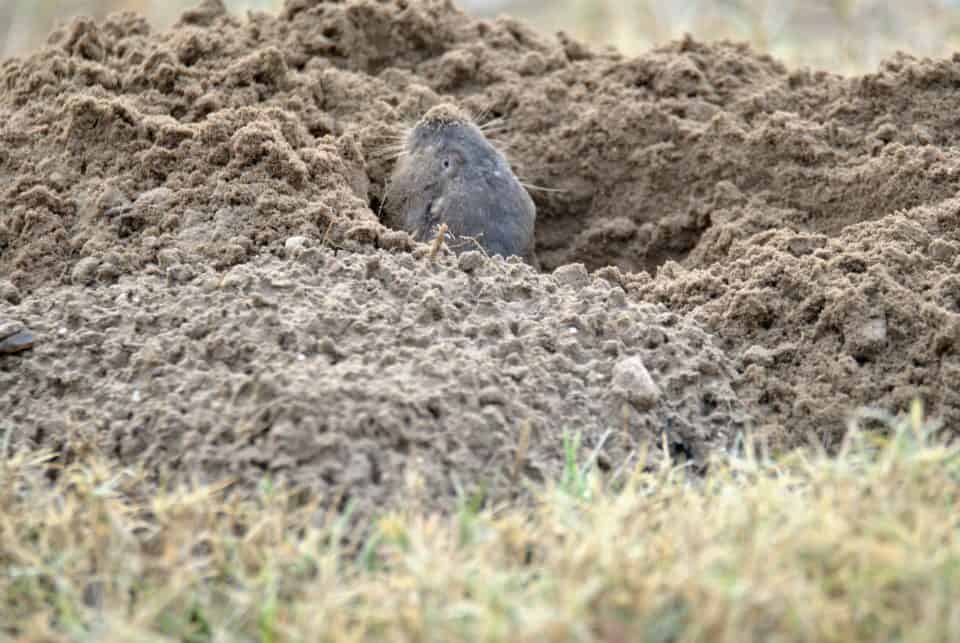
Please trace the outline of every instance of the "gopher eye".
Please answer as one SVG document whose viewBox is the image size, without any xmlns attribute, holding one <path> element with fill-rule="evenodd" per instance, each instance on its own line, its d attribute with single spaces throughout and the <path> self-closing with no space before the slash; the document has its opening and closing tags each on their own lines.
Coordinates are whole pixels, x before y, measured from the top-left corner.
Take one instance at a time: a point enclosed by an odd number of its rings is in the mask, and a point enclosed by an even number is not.
<svg viewBox="0 0 960 643">
<path fill-rule="evenodd" d="M 441 160 L 442 171 L 452 171 L 456 168 L 460 168 L 463 163 L 463 158 L 459 151 L 455 150 L 445 150 L 442 154 L 442 162 Z"/>
</svg>

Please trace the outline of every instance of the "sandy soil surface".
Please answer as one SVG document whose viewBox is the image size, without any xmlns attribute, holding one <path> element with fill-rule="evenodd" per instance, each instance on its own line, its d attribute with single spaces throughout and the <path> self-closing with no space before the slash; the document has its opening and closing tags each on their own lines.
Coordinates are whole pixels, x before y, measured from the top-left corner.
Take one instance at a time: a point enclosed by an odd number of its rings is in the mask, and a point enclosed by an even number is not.
<svg viewBox="0 0 960 643">
<path fill-rule="evenodd" d="M 960 200 L 956 200 L 960 60 L 892 59 L 874 74 L 852 78 L 792 69 L 740 46 L 682 41 L 635 58 L 595 52 L 563 35 L 547 40 L 515 20 L 472 20 L 446 2 L 288 0 L 280 16 L 231 17 L 217 0 L 208 0 L 163 34 L 127 13 L 98 24 L 81 19 L 52 34 L 44 50 L 0 64 L 0 320 L 22 324 L 33 333 L 33 349 L 0 355 L 0 422 L 14 429 L 10 448 L 53 447 L 66 459 L 92 447 L 124 462 L 143 462 L 157 474 L 255 482 L 269 472 L 358 505 L 364 513 L 414 492 L 445 508 L 461 487 L 507 494 L 561 469 L 563 431 L 580 431 L 608 470 L 629 466 L 641 442 L 697 462 L 750 426 L 780 449 L 817 440 L 835 446 L 849 414 L 861 404 L 898 410 L 918 394 L 951 425 L 960 420 Z M 387 143 L 429 108 L 446 100 L 507 123 L 499 139 L 523 179 L 538 186 L 537 250 L 543 270 L 477 254 L 434 257 L 395 229 L 383 186 L 393 166 Z"/>
</svg>

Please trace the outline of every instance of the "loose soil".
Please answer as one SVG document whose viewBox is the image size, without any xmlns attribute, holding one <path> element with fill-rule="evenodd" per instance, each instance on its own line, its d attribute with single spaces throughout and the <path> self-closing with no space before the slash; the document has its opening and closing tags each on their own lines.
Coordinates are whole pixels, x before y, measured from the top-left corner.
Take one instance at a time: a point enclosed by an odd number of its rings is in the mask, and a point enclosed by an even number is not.
<svg viewBox="0 0 960 643">
<path fill-rule="evenodd" d="M 230 16 L 218 0 L 207 0 L 160 34 L 133 13 L 73 22 L 52 33 L 45 49 L 0 63 L 0 319 L 22 323 L 34 334 L 34 349 L 0 356 L 0 423 L 14 430 L 9 449 L 53 447 L 65 461 L 88 447 L 165 476 L 238 480 L 242 489 L 270 474 L 372 512 L 413 493 L 444 509 L 463 491 L 483 488 L 493 496 L 514 495 L 529 481 L 552 477 L 563 467 L 563 433 L 580 432 L 604 470 L 631 467 L 648 442 L 652 462 L 668 455 L 700 464 L 749 428 L 779 449 L 818 441 L 835 447 L 853 410 L 865 404 L 898 411 L 917 395 L 950 426 L 960 419 L 960 201 L 956 198 L 960 60 L 916 60 L 901 54 L 862 78 L 790 69 L 739 44 L 678 41 L 635 58 L 592 50 L 562 34 L 551 39 L 514 20 L 474 21 L 446 1 L 289 0 L 279 15 Z M 436 253 L 392 228 L 391 202 L 383 200 L 393 140 L 429 108 L 446 100 L 507 125 L 497 139 L 531 189 L 538 207 L 537 250 L 542 273 L 513 260 Z"/>
</svg>

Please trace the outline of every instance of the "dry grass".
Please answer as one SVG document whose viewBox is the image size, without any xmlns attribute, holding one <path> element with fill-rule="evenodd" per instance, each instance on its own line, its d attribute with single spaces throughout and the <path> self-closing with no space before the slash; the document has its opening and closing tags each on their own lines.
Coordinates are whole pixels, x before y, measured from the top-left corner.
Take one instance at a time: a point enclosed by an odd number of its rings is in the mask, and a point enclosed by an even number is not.
<svg viewBox="0 0 960 643">
<path fill-rule="evenodd" d="M 700 40 L 728 39 L 750 43 L 756 50 L 771 54 L 791 67 L 805 66 L 850 74 L 874 71 L 882 60 L 901 50 L 917 56 L 949 57 L 960 43 L 960 5 L 946 0 L 916 0 L 909 2 L 891 2 L 883 0 L 527 0 L 516 4 L 516 14 L 547 32 L 562 29 L 595 45 L 609 45 L 628 55 L 636 55 L 688 33 Z"/>
<path fill-rule="evenodd" d="M 336 516 L 314 526 L 312 502 L 301 497 L 295 502 L 266 483 L 252 500 L 225 500 L 217 487 L 155 491 L 140 472 L 113 469 L 94 458 L 66 467 L 52 483 L 47 458 L 37 454 L 13 455 L 0 470 L 0 634 L 25 640 L 344 641 L 813 641 L 960 641 L 960 485 L 960 449 L 933 442 L 930 426 L 916 409 L 910 417 L 889 423 L 887 437 L 855 431 L 838 457 L 804 451 L 773 461 L 745 448 L 739 456 L 718 459 L 704 480 L 675 467 L 636 474 L 615 490 L 578 457 L 575 440 L 568 442 L 569 463 L 562 479 L 543 489 L 535 510 L 478 511 L 466 501 L 453 516 L 429 516 L 412 506 L 382 517 L 360 550 L 340 547 L 347 520 Z"/>
</svg>

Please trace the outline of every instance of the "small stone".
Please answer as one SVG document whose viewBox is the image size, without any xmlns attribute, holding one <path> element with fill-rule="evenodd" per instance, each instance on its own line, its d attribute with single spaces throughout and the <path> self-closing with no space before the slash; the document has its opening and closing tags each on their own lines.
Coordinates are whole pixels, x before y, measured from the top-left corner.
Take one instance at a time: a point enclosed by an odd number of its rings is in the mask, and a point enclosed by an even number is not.
<svg viewBox="0 0 960 643">
<path fill-rule="evenodd" d="M 80 285 L 90 283 L 94 278 L 96 271 L 100 264 L 100 260 L 95 257 L 86 257 L 76 263 L 71 274 L 72 283 Z"/>
<path fill-rule="evenodd" d="M 298 262 L 314 268 L 320 268 L 324 263 L 324 253 L 318 248 L 307 248 L 302 250 L 301 250 L 297 257 Z"/>
<path fill-rule="evenodd" d="M 956 244 L 940 239 L 936 239 L 930 244 L 929 251 L 930 255 L 937 260 L 947 263 L 949 259 L 960 255 L 960 249 Z"/>
<path fill-rule="evenodd" d="M 11 281 L 2 280 L 0 283 L 0 300 L 4 300 L 11 304 L 16 305 L 20 303 L 21 299 L 20 293 L 16 286 Z"/>
<path fill-rule="evenodd" d="M 20 332 L 24 329 L 24 325 L 18 321 L 8 320 L 0 320 L 0 340 L 7 338 Z"/>
<path fill-rule="evenodd" d="M 577 290 L 581 289 L 590 283 L 590 276 L 583 263 L 573 263 L 561 266 L 554 270 L 553 275 L 557 282 L 561 285 L 567 286 Z"/>
<path fill-rule="evenodd" d="M 508 402 L 508 398 L 500 388 L 493 386 L 487 386 L 478 393 L 478 402 L 482 405 L 494 405 L 507 406 Z"/>
<path fill-rule="evenodd" d="M 774 358 L 773 354 L 770 350 L 759 345 L 752 345 L 743 352 L 741 359 L 745 365 L 754 364 L 758 364 L 762 366 L 771 366 L 774 362 Z"/>
<path fill-rule="evenodd" d="M 424 308 L 429 312 L 433 319 L 438 320 L 442 318 L 444 312 L 439 293 L 434 289 L 426 293 L 421 302 Z"/>
<path fill-rule="evenodd" d="M 238 247 L 246 253 L 252 252 L 253 248 L 253 241 L 249 236 L 243 235 L 235 235 L 229 239 L 228 244 L 234 246 Z"/>
<path fill-rule="evenodd" d="M 292 469 L 296 467 L 298 461 L 293 457 L 286 454 L 272 457 L 269 464 L 271 470 L 275 471 L 285 469 Z"/>
<path fill-rule="evenodd" d="M 285 250 L 285 254 L 287 258 L 295 258 L 299 256 L 306 247 L 307 242 L 307 238 L 303 236 L 293 236 L 286 239 L 284 246 Z"/>
<path fill-rule="evenodd" d="M 721 371 L 718 363 L 710 359 L 699 358 L 696 362 L 696 368 L 699 373 L 711 377 L 715 377 L 720 375 Z"/>
<path fill-rule="evenodd" d="M 365 274 L 367 279 L 372 278 L 380 271 L 381 265 L 381 258 L 377 255 L 372 255 L 366 259 L 365 266 Z"/>
<path fill-rule="evenodd" d="M 604 280 L 615 286 L 621 286 L 624 282 L 624 276 L 618 268 L 614 266 L 606 266 L 595 271 L 594 276 Z"/>
<path fill-rule="evenodd" d="M 209 294 L 214 292 L 220 288 L 220 278 L 216 276 L 211 275 L 204 279 L 200 286 L 202 291 Z"/>
<path fill-rule="evenodd" d="M 171 266 L 167 270 L 167 274 L 168 278 L 175 282 L 182 283 L 186 283 L 192 280 L 196 276 L 194 271 L 188 264 L 176 264 Z"/>
<path fill-rule="evenodd" d="M 612 376 L 612 384 L 614 393 L 622 397 L 640 410 L 647 410 L 653 407 L 659 399 L 661 394 L 659 389 L 646 368 L 641 357 L 634 355 L 621 360 L 614 366 Z"/>
<path fill-rule="evenodd" d="M 121 209 L 129 206 L 130 201 L 122 191 L 113 186 L 107 186 L 97 199 L 94 204 L 99 213 L 111 216 L 116 212 Z"/>
<path fill-rule="evenodd" d="M 849 325 L 845 330 L 845 346 L 849 354 L 856 358 L 867 358 L 881 350 L 886 345 L 887 333 L 887 325 L 885 317 L 876 317 L 865 320 L 861 323 Z"/>
<path fill-rule="evenodd" d="M 33 334 L 26 330 L 22 330 L 0 341 L 0 354 L 11 354 L 21 352 L 34 347 L 34 339 Z"/>
<path fill-rule="evenodd" d="M 104 263 L 97 268 L 96 275 L 98 280 L 107 282 L 116 280 L 119 275 L 119 271 L 115 264 L 109 263 Z"/>
<path fill-rule="evenodd" d="M 161 186 L 142 193 L 136 198 L 136 204 L 141 207 L 150 206 L 160 206 L 164 205 L 174 197 L 174 192 L 169 188 Z"/>
<path fill-rule="evenodd" d="M 166 268 L 178 264 L 182 261 L 181 254 L 179 250 L 175 248 L 165 248 L 157 252 L 157 259 L 158 263 L 161 267 Z"/>
<path fill-rule="evenodd" d="M 238 270 L 232 270 L 224 275 L 220 283 L 221 288 L 226 289 L 231 289 L 235 288 L 240 289 L 246 288 L 249 284 L 251 280 L 250 276 L 245 272 Z"/>
<path fill-rule="evenodd" d="M 562 353 L 577 361 L 581 360 L 583 356 L 583 351 L 580 343 L 577 339 L 569 337 L 562 338 L 557 341 L 557 348 L 558 352 Z"/>
<path fill-rule="evenodd" d="M 483 254 L 478 251 L 472 250 L 462 253 L 458 258 L 458 268 L 467 274 L 473 272 L 482 266 L 485 258 Z"/>
<path fill-rule="evenodd" d="M 277 306 L 274 300 L 258 292 L 255 292 L 250 296 L 249 303 L 256 308 L 273 308 Z"/>
</svg>

